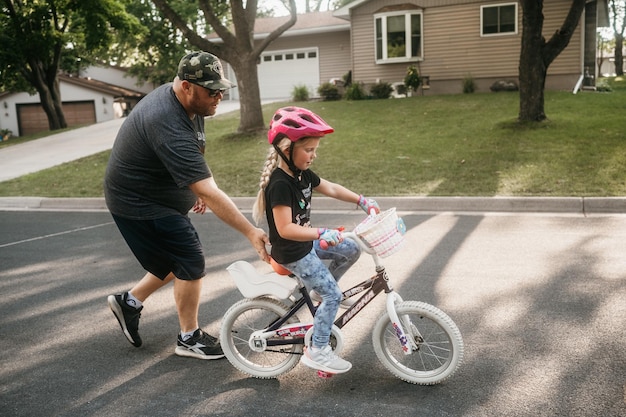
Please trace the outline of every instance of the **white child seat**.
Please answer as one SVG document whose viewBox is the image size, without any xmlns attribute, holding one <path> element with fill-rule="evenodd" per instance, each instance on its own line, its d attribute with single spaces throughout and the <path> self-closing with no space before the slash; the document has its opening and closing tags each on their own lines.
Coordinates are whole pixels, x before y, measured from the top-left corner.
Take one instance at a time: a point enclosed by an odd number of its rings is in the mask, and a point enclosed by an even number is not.
<svg viewBox="0 0 626 417">
<path fill-rule="evenodd" d="M 253 265 L 248 262 L 240 260 L 233 263 L 226 268 L 234 280 L 238 289 L 245 298 L 253 298 L 266 295 L 271 295 L 281 299 L 286 299 L 292 294 L 297 285 L 297 281 L 292 278 L 272 272 L 265 274 L 260 274 Z"/>
</svg>

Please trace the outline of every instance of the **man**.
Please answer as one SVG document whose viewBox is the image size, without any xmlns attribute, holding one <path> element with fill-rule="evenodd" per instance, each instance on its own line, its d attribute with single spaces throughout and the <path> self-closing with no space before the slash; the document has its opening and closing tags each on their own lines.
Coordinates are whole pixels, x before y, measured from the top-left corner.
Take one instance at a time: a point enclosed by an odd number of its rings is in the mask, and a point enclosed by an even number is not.
<svg viewBox="0 0 626 417">
<path fill-rule="evenodd" d="M 115 141 L 105 175 L 104 188 L 107 205 L 122 235 L 133 253 L 147 273 L 130 291 L 108 296 L 108 303 L 129 342 L 138 348 L 143 343 L 137 330 L 143 303 L 152 293 L 170 282 L 174 281 L 174 296 L 181 330 L 179 334 L 175 351 L 177 355 L 202 359 L 217 359 L 224 356 L 218 340 L 200 329 L 198 322 L 199 301 L 205 266 L 203 250 L 195 229 L 187 215 L 190 210 L 202 214 L 208 208 L 223 221 L 246 236 L 264 261 L 269 261 L 265 246 L 269 241 L 263 230 L 255 227 L 244 217 L 229 197 L 218 188 L 204 159 L 205 138 L 203 117 L 214 115 L 226 89 L 232 88 L 233 84 L 224 78 L 221 63 L 214 55 L 204 52 L 195 52 L 182 57 L 174 81 L 156 89 L 140 101 L 122 125 Z"/>
</svg>

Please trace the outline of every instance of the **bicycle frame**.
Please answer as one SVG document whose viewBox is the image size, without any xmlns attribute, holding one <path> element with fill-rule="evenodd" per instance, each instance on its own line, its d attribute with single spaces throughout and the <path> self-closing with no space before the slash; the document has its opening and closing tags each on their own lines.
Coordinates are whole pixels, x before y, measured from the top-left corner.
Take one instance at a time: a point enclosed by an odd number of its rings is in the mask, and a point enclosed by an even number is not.
<svg viewBox="0 0 626 417">
<path fill-rule="evenodd" d="M 362 282 L 343 292 L 344 299 L 363 293 L 361 297 L 340 316 L 335 320 L 334 325 L 340 329 L 348 323 L 368 304 L 379 294 L 384 291 L 387 295 L 386 309 L 389 315 L 398 339 L 402 347 L 403 352 L 408 355 L 416 348 L 412 338 L 407 337 L 403 325 L 395 310 L 395 304 L 402 302 L 402 298 L 393 290 L 384 266 L 380 262 L 378 257 L 370 248 L 366 247 L 360 239 L 349 231 L 346 236 L 353 239 L 368 253 L 373 257 L 376 267 L 376 275 Z M 262 350 L 270 346 L 276 346 L 298 344 L 304 344 L 304 337 L 306 333 L 313 325 L 312 323 L 303 324 L 301 323 L 293 324 L 283 327 L 292 316 L 294 316 L 305 304 L 313 316 L 316 310 L 305 286 L 300 281 L 298 290 L 302 296 L 295 303 L 287 313 L 268 326 L 265 330 L 254 333 L 251 338 L 251 347 Z M 277 335 L 281 338 L 273 338 Z"/>
</svg>

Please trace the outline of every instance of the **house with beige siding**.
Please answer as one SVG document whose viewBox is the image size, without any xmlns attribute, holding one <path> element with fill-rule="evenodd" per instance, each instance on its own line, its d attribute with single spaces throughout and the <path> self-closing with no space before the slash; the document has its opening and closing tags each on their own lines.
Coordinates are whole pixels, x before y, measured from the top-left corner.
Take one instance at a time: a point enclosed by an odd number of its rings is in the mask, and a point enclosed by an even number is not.
<svg viewBox="0 0 626 417">
<path fill-rule="evenodd" d="M 522 7 L 517 1 L 471 0 L 357 0 L 334 12 L 334 16 L 350 21 L 353 80 L 369 85 L 379 81 L 394 82 L 402 80 L 409 65 L 415 65 L 422 75 L 429 77 L 429 94 L 457 93 L 462 91 L 462 79 L 471 76 L 480 91 L 487 91 L 496 80 L 508 80 L 517 82 L 522 31 Z M 573 89 L 587 70 L 591 76 L 595 73 L 596 28 L 608 22 L 606 0 L 588 2 L 580 23 L 568 46 L 549 67 L 546 82 L 546 89 Z M 544 16 L 543 33 L 547 40 L 560 28 L 571 6 L 571 0 L 552 0 L 544 2 L 543 11 Z"/>
<path fill-rule="evenodd" d="M 333 12 L 322 12 L 299 15 L 296 24 L 275 41 L 264 51 L 259 64 L 259 80 L 262 98 L 289 98 L 295 86 L 306 85 L 311 95 L 316 97 L 319 84 L 341 78 L 351 71 L 352 81 L 362 83 L 367 87 L 378 82 L 398 83 L 403 81 L 407 69 L 411 64 L 418 68 L 422 76 L 428 77 L 429 88 L 425 94 L 461 93 L 463 78 L 472 77 L 479 91 L 486 92 L 495 81 L 504 80 L 518 82 L 518 75 L 522 30 L 522 7 L 516 0 L 357 0 Z M 584 73 L 589 74 L 589 80 L 596 76 L 596 27 L 609 25 L 606 0 L 588 1 L 580 23 L 568 46 L 549 67 L 545 89 L 571 90 L 583 84 Z M 571 5 L 571 0 L 552 0 L 544 2 L 544 36 L 547 40 L 562 25 Z M 256 19 L 254 39 L 263 39 L 274 29 L 289 19 L 285 17 Z M 233 98 L 237 98 L 237 91 L 233 91 Z"/>
</svg>

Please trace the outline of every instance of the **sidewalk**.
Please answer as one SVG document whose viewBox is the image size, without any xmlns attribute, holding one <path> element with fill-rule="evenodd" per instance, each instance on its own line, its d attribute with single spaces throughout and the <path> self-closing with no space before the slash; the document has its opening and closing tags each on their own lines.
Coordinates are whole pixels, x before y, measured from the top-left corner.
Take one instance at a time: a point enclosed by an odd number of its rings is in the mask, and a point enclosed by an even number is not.
<svg viewBox="0 0 626 417">
<path fill-rule="evenodd" d="M 383 208 L 395 207 L 399 212 L 423 212 L 428 213 L 439 212 L 470 213 L 540 213 L 567 214 L 588 216 L 593 215 L 605 215 L 626 214 L 626 197 L 504 197 L 500 196 L 492 197 L 428 197 L 424 196 L 406 197 L 383 197 L 373 196 Z M 83 210 L 90 211 L 107 210 L 106 205 L 103 198 L 56 198 L 34 197 L 0 197 L 0 211 L 31 210 L 54 211 L 76 211 Z M 355 210 L 356 206 L 325 197 L 315 197 L 315 209 L 319 211 L 346 211 Z M 233 197 L 233 201 L 242 212 L 250 212 L 254 201 L 254 197 Z"/>
</svg>

